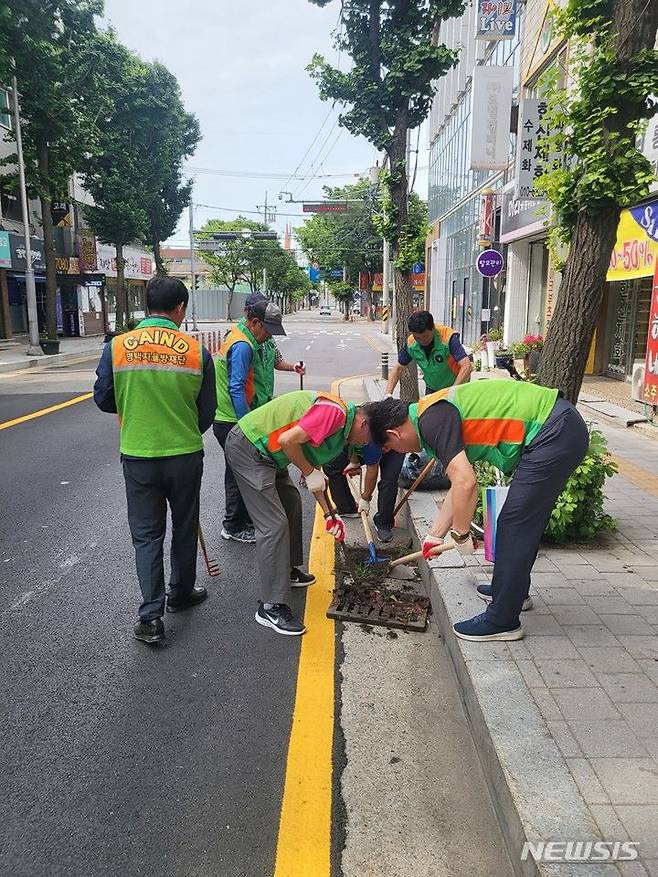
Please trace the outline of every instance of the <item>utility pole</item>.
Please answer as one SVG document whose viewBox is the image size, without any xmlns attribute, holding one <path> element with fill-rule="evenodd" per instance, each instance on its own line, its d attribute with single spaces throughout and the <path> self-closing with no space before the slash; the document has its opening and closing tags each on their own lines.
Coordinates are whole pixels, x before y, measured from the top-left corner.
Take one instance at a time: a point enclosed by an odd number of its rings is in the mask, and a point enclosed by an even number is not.
<svg viewBox="0 0 658 877">
<path fill-rule="evenodd" d="M 262 271 L 262 294 L 266 296 L 267 294 L 267 269 L 264 264 Z M 269 227 L 268 218 L 268 205 L 267 200 L 268 196 L 268 192 L 266 190 L 265 195 L 263 214 L 264 224 Z"/>
<path fill-rule="evenodd" d="M 19 180 L 26 259 L 25 278 L 28 313 L 29 343 L 27 355 L 32 356 L 39 356 L 43 355 L 39 342 L 39 337 L 35 281 L 31 247 L 28 205 L 25 177 L 25 171 L 18 99 L 17 80 L 15 74 L 12 78 L 12 101 L 19 173 Z"/>
<path fill-rule="evenodd" d="M 383 264 L 382 287 L 382 330 L 384 334 L 389 334 L 390 302 L 390 245 L 388 240 L 384 238 L 383 245 Z"/>
<path fill-rule="evenodd" d="M 195 251 L 194 226 L 194 207 L 191 195 L 189 206 L 189 225 L 190 247 L 191 292 L 192 316 L 192 323 L 193 331 L 197 332 L 196 303 L 196 274 Z"/>
</svg>

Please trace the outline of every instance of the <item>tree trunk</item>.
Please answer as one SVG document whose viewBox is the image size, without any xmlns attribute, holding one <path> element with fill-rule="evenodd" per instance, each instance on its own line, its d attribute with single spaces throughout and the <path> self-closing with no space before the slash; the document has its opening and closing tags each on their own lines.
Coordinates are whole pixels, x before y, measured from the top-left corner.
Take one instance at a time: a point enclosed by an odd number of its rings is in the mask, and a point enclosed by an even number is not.
<svg viewBox="0 0 658 877">
<path fill-rule="evenodd" d="M 615 241 L 621 209 L 616 206 L 612 206 L 591 216 L 584 211 L 579 214 L 566 263 L 554 313 L 551 320 L 539 367 L 538 382 L 545 386 L 558 387 L 572 403 L 577 401 L 596 323 L 602 302 L 605 281 L 613 245 Z"/>
<path fill-rule="evenodd" d="M 391 254 L 394 264 L 400 253 L 400 239 L 406 228 L 408 220 L 408 180 L 406 166 L 408 111 L 406 106 L 399 111 L 391 145 L 388 151 L 390 166 L 390 181 L 389 186 L 391 199 L 395 213 L 396 229 L 395 238 L 391 243 Z M 410 272 L 394 267 L 394 286 L 396 321 L 396 341 L 399 346 L 408 335 L 408 319 L 412 312 L 413 299 Z M 419 397 L 417 369 L 408 367 L 403 370 L 400 385 L 400 398 L 406 401 L 416 401 Z"/>
<path fill-rule="evenodd" d="M 37 156 L 40 185 L 40 198 L 46 267 L 46 332 L 48 339 L 57 340 L 57 323 L 56 300 L 57 290 L 56 267 L 56 256 L 54 244 L 54 234 L 51 209 L 52 205 L 52 199 L 50 193 L 49 166 L 49 155 L 47 143 L 41 141 L 37 146 Z"/>
<path fill-rule="evenodd" d="M 229 287 L 229 294 L 227 302 L 227 314 L 226 318 L 228 322 L 232 322 L 231 313 L 231 308 L 233 300 L 235 289 L 235 284 L 231 287 Z"/>
<path fill-rule="evenodd" d="M 128 309 L 124 278 L 125 264 L 125 260 L 123 257 L 123 244 L 115 244 L 116 256 L 116 279 L 115 330 L 124 323 L 128 318 Z"/>
<path fill-rule="evenodd" d="M 153 238 L 152 244 L 157 275 L 166 275 L 168 272 L 165 266 L 162 258 L 160 241 L 156 238 Z"/>
<path fill-rule="evenodd" d="M 615 241 L 621 209 L 619 205 L 607 205 L 596 211 L 580 211 L 572 237 L 554 314 L 551 321 L 539 367 L 538 382 L 546 386 L 557 386 L 573 404 L 579 395 L 598 313 L 601 305 L 610 257 Z M 636 65 L 636 56 L 640 51 L 653 49 L 658 22 L 658 3 L 647 3 L 643 0 L 617 0 L 612 6 L 612 39 L 619 75 L 631 73 Z M 631 123 L 641 117 L 644 110 L 644 99 L 636 104 L 628 100 L 602 123 L 605 140 L 626 140 L 631 151 L 634 147 Z"/>
</svg>

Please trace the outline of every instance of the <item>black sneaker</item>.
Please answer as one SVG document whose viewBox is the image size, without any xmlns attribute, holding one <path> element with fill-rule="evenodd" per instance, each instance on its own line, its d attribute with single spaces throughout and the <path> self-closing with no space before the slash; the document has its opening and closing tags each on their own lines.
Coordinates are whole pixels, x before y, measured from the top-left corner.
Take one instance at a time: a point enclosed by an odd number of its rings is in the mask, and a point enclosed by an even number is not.
<svg viewBox="0 0 658 877">
<path fill-rule="evenodd" d="M 290 574 L 290 579 L 291 587 L 305 587 L 315 583 L 316 577 L 297 568 L 292 568 Z"/>
<path fill-rule="evenodd" d="M 134 634 L 135 638 L 146 643 L 153 644 L 163 641 L 165 637 L 164 626 L 161 618 L 145 621 L 138 621 L 134 626 Z"/>
<path fill-rule="evenodd" d="M 393 538 L 393 534 L 392 529 L 378 526 L 375 527 L 378 540 L 383 543 L 391 542 Z"/>
<path fill-rule="evenodd" d="M 185 610 L 199 604 L 207 599 L 208 595 L 208 590 L 204 587 L 195 587 L 189 592 L 183 595 L 176 597 L 168 596 L 166 608 L 168 612 L 177 612 Z"/>
<path fill-rule="evenodd" d="M 258 624 L 271 628 L 277 633 L 288 636 L 298 636 L 303 634 L 306 630 L 305 626 L 296 620 L 289 606 L 282 604 L 274 604 L 269 609 L 265 609 L 263 603 L 259 600 L 259 607 L 255 615 L 255 619 Z"/>
</svg>

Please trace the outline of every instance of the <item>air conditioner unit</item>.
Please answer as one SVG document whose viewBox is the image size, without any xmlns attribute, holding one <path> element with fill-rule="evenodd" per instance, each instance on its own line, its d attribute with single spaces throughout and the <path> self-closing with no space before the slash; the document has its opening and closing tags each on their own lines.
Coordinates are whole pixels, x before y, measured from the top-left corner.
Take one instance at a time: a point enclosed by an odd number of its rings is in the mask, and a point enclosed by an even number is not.
<svg viewBox="0 0 658 877">
<path fill-rule="evenodd" d="M 632 399 L 637 402 L 644 402 L 643 394 L 645 375 L 645 365 L 641 363 L 637 363 L 634 367 L 632 377 Z"/>
</svg>

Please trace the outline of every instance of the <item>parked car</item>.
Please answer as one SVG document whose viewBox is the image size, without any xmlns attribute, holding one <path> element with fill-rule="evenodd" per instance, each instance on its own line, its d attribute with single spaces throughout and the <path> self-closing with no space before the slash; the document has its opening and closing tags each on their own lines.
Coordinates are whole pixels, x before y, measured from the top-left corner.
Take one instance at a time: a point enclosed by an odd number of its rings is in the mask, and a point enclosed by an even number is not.
<svg viewBox="0 0 658 877">
<path fill-rule="evenodd" d="M 324 304 L 320 306 L 319 311 L 319 315 L 322 316 L 330 316 L 331 314 L 331 310 L 328 305 Z"/>
</svg>

